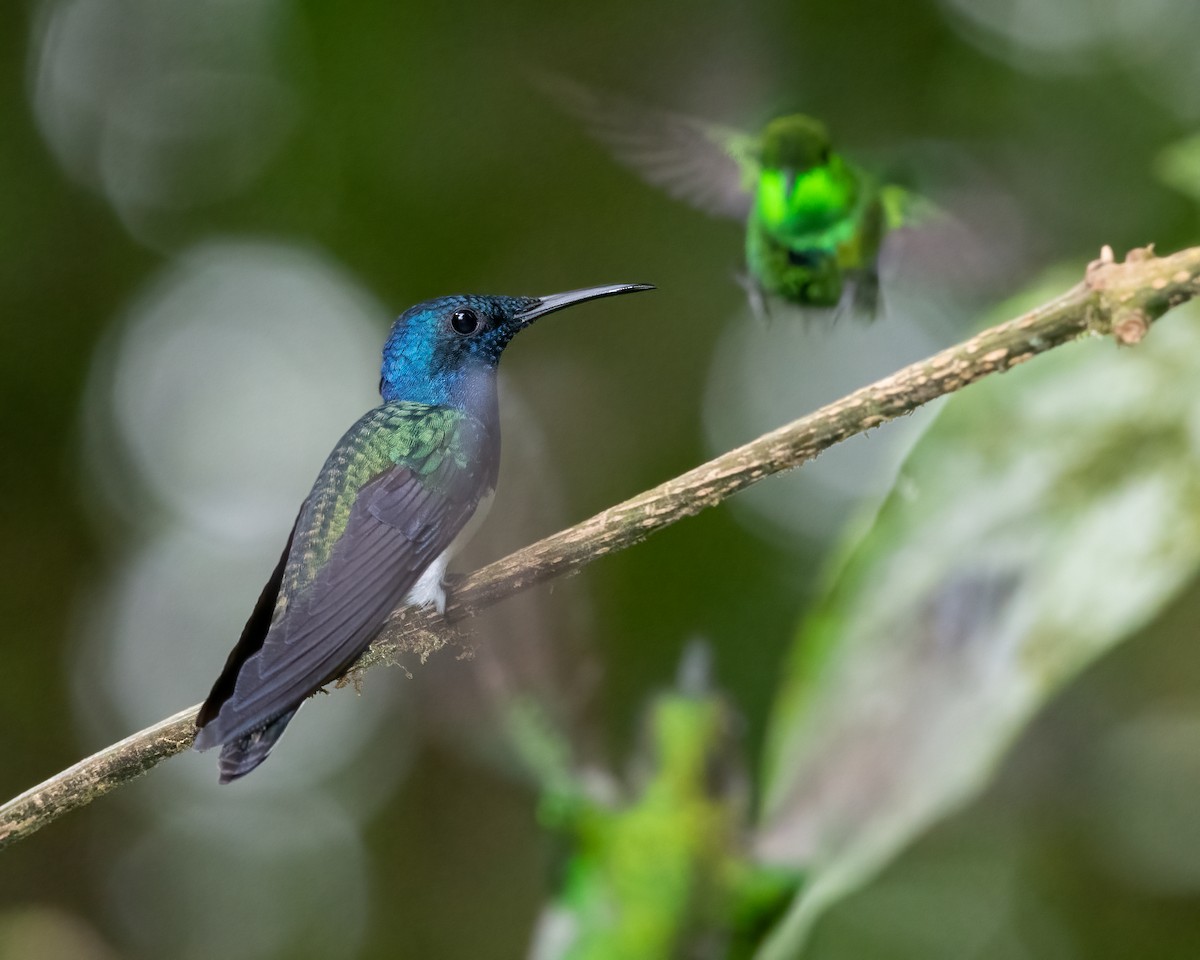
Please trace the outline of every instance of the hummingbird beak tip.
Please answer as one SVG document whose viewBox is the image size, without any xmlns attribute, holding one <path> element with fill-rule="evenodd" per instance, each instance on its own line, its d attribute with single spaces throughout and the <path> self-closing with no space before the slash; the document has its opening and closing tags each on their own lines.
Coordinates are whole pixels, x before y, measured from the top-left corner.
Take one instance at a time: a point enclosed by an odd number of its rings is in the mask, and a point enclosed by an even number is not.
<svg viewBox="0 0 1200 960">
<path fill-rule="evenodd" d="M 542 316 L 561 309 L 591 300 L 622 294 L 656 289 L 654 285 L 641 283 L 626 283 L 592 287 L 540 297 L 533 306 L 515 317 L 525 325 Z"/>
</svg>

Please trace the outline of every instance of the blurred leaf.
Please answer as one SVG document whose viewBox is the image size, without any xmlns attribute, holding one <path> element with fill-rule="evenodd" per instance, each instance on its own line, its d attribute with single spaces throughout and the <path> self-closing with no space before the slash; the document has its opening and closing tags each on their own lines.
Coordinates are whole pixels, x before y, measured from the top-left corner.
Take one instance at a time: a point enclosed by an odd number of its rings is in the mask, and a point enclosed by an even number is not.
<svg viewBox="0 0 1200 960">
<path fill-rule="evenodd" d="M 747 783 L 739 750 L 738 719 L 726 698 L 712 687 L 707 648 L 694 644 L 684 658 L 676 687 L 653 698 L 643 716 L 641 748 L 624 783 L 614 777 L 564 773 L 570 745 L 555 742 L 553 729 L 532 718 L 528 702 L 519 714 L 510 712 L 508 722 L 523 756 L 544 782 L 539 819 L 568 838 L 572 847 L 556 895 L 541 916 L 530 952 L 532 960 L 655 960 L 665 957 L 745 959 L 786 908 L 801 880 L 796 870 L 763 868 L 751 862 L 747 849 Z"/>
<path fill-rule="evenodd" d="M 1169 146 L 1159 154 L 1156 163 L 1156 172 L 1160 180 L 1200 204 L 1200 134 L 1196 134 Z"/>
<path fill-rule="evenodd" d="M 1031 716 L 1088 662 L 1153 618 L 1200 569 L 1200 311 L 1193 307 L 1169 318 L 1136 350 L 1119 350 L 1100 340 L 1069 347 L 953 397 L 913 451 L 871 530 L 847 552 L 826 595 L 803 622 L 775 710 L 767 751 L 765 811 L 759 849 L 765 859 L 805 865 L 811 879 L 761 957 L 795 957 L 817 917 L 829 904 L 865 882 L 919 832 L 979 791 Z M 1063 284 L 1055 279 L 1029 296 L 1036 303 Z"/>
<path fill-rule="evenodd" d="M 116 956 L 107 946 L 97 932 L 78 916 L 57 908 L 38 906 L 27 906 L 0 914 L 0 960 L 112 960 Z"/>
</svg>

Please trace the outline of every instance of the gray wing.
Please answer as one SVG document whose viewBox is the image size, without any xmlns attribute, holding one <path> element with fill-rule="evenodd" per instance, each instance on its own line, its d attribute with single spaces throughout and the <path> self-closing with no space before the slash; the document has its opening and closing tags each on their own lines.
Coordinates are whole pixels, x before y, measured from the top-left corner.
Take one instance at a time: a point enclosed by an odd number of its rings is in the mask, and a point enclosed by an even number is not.
<svg viewBox="0 0 1200 960">
<path fill-rule="evenodd" d="M 744 220 L 750 211 L 753 189 L 758 173 L 758 139 L 737 130 L 680 114 L 648 108 L 617 97 L 598 93 L 578 83 L 553 74 L 538 74 L 533 82 L 551 99 L 582 122 L 590 135 L 608 147 L 616 159 L 653 185 L 711 215 Z"/>
<path fill-rule="evenodd" d="M 407 466 L 395 466 L 365 486 L 354 503 L 344 531 L 321 570 L 301 593 L 286 598 L 286 605 L 265 630 L 261 611 L 272 587 L 270 583 L 199 716 L 196 745 L 199 750 L 225 743 L 260 727 L 297 706 L 305 698 L 346 671 L 361 656 L 393 608 L 403 600 L 425 569 L 448 547 L 475 511 L 488 479 L 480 472 L 462 470 L 448 456 L 434 474 L 422 477 Z M 294 549 L 303 550 L 305 545 L 293 535 Z M 278 591 L 283 569 L 272 580 Z"/>
</svg>

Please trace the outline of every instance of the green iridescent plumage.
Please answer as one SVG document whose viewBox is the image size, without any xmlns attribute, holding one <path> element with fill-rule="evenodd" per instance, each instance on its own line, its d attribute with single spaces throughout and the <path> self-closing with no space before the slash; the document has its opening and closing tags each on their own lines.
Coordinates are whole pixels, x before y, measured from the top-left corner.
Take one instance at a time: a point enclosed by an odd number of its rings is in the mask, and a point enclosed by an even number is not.
<svg viewBox="0 0 1200 960">
<path fill-rule="evenodd" d="M 403 466 L 436 484 L 443 464 L 449 459 L 459 471 L 470 473 L 470 465 L 482 450 L 485 439 L 484 427 L 460 409 L 413 402 L 390 402 L 368 412 L 348 431 L 330 454 L 298 519 L 279 603 L 286 604 L 286 599 L 309 584 L 328 561 L 333 548 L 345 530 L 353 506 L 365 486 L 393 467 Z"/>
<path fill-rule="evenodd" d="M 547 93 L 582 119 L 592 134 L 607 145 L 617 158 L 654 185 L 710 214 L 737 219 L 745 223 L 746 285 L 756 305 L 766 296 L 777 297 L 804 307 L 828 308 L 845 305 L 870 316 L 875 311 L 878 292 L 878 259 L 886 232 L 908 223 L 918 204 L 901 187 L 887 185 L 834 150 L 826 126 L 816 119 L 800 114 L 773 119 L 758 136 L 675 113 L 652 110 L 595 92 L 561 77 L 546 77 L 540 83 Z"/>
</svg>

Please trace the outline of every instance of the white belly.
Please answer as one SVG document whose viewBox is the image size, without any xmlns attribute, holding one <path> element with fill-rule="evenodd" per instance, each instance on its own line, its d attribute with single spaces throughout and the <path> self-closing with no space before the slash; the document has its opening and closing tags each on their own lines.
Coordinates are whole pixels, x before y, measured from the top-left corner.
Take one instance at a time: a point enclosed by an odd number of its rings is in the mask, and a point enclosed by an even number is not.
<svg viewBox="0 0 1200 960">
<path fill-rule="evenodd" d="M 490 490 L 481 499 L 474 513 L 451 543 L 424 571 L 410 590 L 405 599 L 406 604 L 420 607 L 431 605 L 435 606 L 439 613 L 444 613 L 446 601 L 444 588 L 442 583 L 447 565 L 453 557 L 472 537 L 485 519 L 494 499 L 494 490 Z"/>
</svg>

